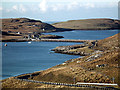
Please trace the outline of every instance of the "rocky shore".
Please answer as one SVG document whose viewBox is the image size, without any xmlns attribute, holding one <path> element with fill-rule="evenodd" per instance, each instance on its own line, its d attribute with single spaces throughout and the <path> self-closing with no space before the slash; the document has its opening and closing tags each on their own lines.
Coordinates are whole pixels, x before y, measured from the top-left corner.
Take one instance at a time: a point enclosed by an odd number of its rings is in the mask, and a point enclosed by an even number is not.
<svg viewBox="0 0 120 90">
<path fill-rule="evenodd" d="M 91 55 L 91 53 L 95 51 L 96 50 L 94 50 L 91 48 L 97 45 L 97 41 L 93 40 L 94 41 L 89 41 L 82 44 L 69 46 L 60 46 L 53 49 L 51 50 L 54 51 L 57 53 L 67 54 L 76 55 L 84 56 Z"/>
</svg>

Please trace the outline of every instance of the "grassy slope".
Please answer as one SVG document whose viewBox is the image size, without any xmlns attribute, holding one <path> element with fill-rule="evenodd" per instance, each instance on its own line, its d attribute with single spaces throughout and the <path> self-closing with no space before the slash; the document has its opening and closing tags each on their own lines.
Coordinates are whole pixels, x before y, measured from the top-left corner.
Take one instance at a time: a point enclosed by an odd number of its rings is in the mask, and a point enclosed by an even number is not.
<svg viewBox="0 0 120 90">
<path fill-rule="evenodd" d="M 2 31 L 7 31 L 20 32 L 24 32 L 22 33 L 27 32 L 25 33 L 32 32 L 41 32 L 44 30 L 42 30 L 44 27 L 45 31 L 50 31 L 55 30 L 55 26 L 54 28 L 52 25 L 45 23 L 42 22 L 38 20 L 36 20 L 25 18 L 12 18 L 14 19 L 10 18 L 12 19 L 2 19 Z"/>
<path fill-rule="evenodd" d="M 49 81 L 60 82 L 73 83 L 73 79 L 74 75 L 76 77 L 76 81 L 83 82 L 111 82 L 112 84 L 112 80 L 113 76 L 115 79 L 115 83 L 119 83 L 118 80 L 118 72 L 119 68 L 118 63 L 120 59 L 119 60 L 118 53 L 119 48 L 118 39 L 119 34 L 117 34 L 113 36 L 105 39 L 98 42 L 98 46 L 96 46 L 92 49 L 97 50 L 101 50 L 104 52 L 95 53 L 89 56 L 87 56 L 83 58 L 74 59 L 70 61 L 66 62 L 65 63 L 67 64 L 63 64 L 56 66 L 55 67 L 42 72 L 42 73 L 37 76 L 36 76 L 32 79 L 38 80 Z M 88 59 L 89 57 L 97 55 L 98 54 L 100 54 L 103 55 L 98 58 L 90 61 L 88 61 Z M 96 67 L 96 65 L 101 65 L 103 64 L 106 66 L 100 67 Z"/>
<path fill-rule="evenodd" d="M 113 29 L 118 29 L 119 28 L 120 30 L 120 20 L 108 19 L 86 19 L 82 20 L 72 20 L 64 22 L 55 23 L 52 25 L 58 28 L 66 28 L 73 29 L 77 29 L 86 30 L 84 29 L 89 30 L 98 30 L 96 29 L 100 30 Z"/>
<path fill-rule="evenodd" d="M 2 21 L 2 32 L 0 30 L 0 34 L 1 32 L 2 34 L 2 40 L 6 41 L 5 40 L 17 39 L 21 39 L 25 36 L 24 34 L 36 32 L 51 32 L 56 30 L 56 28 L 49 24 L 41 22 L 42 21 L 36 20 L 25 18 L 15 18 L 11 19 L 1 19 Z M 43 35 L 40 37 L 47 38 L 61 38 L 61 37 L 50 35 Z M 15 32 L 22 32 L 22 34 L 18 34 L 20 35 L 13 33 Z M 43 31 L 43 27 L 45 30 L 46 31 Z M 8 32 L 8 31 L 13 31 L 9 33 Z"/>
</svg>

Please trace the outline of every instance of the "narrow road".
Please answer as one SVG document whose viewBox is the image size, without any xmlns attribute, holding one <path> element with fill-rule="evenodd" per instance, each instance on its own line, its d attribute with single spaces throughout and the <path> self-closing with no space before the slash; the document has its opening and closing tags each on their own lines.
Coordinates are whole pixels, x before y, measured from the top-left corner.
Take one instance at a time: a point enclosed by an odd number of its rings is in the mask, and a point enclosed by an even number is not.
<svg viewBox="0 0 120 90">
<path fill-rule="evenodd" d="M 81 40 L 69 39 L 42 39 L 39 41 L 48 42 L 79 42 L 83 43 L 84 42 L 89 42 L 94 41 L 96 40 Z"/>
<path fill-rule="evenodd" d="M 84 85 L 80 84 L 82 85 L 78 84 L 74 84 L 62 83 L 58 83 L 50 82 L 38 81 L 34 80 L 24 79 L 15 78 L 15 79 L 28 82 L 38 83 L 43 84 L 56 85 L 60 85 L 72 87 L 82 87 L 91 88 L 105 90 L 119 90 L 117 88 L 104 86 L 96 86 L 88 85 Z"/>
</svg>

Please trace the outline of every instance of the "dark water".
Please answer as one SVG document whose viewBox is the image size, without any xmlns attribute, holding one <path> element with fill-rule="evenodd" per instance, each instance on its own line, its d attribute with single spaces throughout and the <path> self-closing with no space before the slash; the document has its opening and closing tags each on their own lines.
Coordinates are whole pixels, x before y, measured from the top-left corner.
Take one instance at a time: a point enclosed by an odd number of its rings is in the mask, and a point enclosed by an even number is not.
<svg viewBox="0 0 120 90">
<path fill-rule="evenodd" d="M 4 47 L 4 44 L 6 43 L 2 43 L 3 47 L 2 48 L 2 68 L 3 72 L 2 73 L 3 77 L 0 79 L 4 79 L 13 76 L 25 73 L 29 73 L 46 69 L 56 65 L 59 64 L 63 63 L 64 61 L 79 57 L 81 56 L 74 55 L 70 55 L 54 53 L 50 51 L 53 47 L 54 48 L 58 46 L 69 45 L 77 44 L 76 43 L 62 42 L 33 42 L 30 44 L 29 44 L 26 42 L 7 42 L 8 46 L 6 47 Z M 119 30 L 112 30 L 110 31 L 75 31 L 63 32 L 59 32 L 49 33 L 51 34 L 60 35 L 65 37 L 65 39 L 92 39 L 94 40 L 103 39 L 107 37 L 111 36 L 119 32 L 117 31 Z M 48 32 L 47 34 L 49 34 Z"/>
<path fill-rule="evenodd" d="M 3 42 L 2 55 L 2 61 L 3 69 L 2 67 L 3 73 L 2 72 L 3 76 L 3 79 L 12 76 L 25 73 L 29 73 L 31 72 L 43 70 L 49 68 L 58 64 L 62 63 L 67 60 L 79 57 L 80 56 L 60 54 L 51 52 L 51 49 L 57 47 L 57 46 L 68 45 L 72 45 L 76 43 L 67 43 L 57 42 L 59 43 L 54 42 L 50 43 L 52 42 L 33 42 L 30 44 L 27 43 L 29 42 L 7 42 L 8 46 L 6 47 L 4 47 L 5 42 L 4 44 Z"/>
<path fill-rule="evenodd" d="M 103 39 L 116 34 L 118 33 L 118 30 L 74 30 L 76 31 L 72 31 L 60 32 L 46 33 L 43 34 L 48 34 L 57 35 L 64 36 L 63 40 L 64 39 L 79 39 L 83 40 L 81 39 L 86 40 L 96 40 Z"/>
</svg>

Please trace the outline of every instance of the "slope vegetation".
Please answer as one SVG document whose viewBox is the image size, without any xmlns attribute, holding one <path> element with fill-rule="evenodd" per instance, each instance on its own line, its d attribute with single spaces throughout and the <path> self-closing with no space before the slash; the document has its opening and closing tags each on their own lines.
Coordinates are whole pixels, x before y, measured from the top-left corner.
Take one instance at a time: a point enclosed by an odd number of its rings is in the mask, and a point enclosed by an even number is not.
<svg viewBox="0 0 120 90">
<path fill-rule="evenodd" d="M 36 20 L 25 18 L 12 18 L 8 19 L 2 19 L 2 31 L 6 31 L 21 32 L 42 32 L 44 28 L 45 31 L 50 31 L 55 30 L 55 26 L 54 28 L 52 25 L 45 23 L 42 22 L 38 20 Z"/>
</svg>

